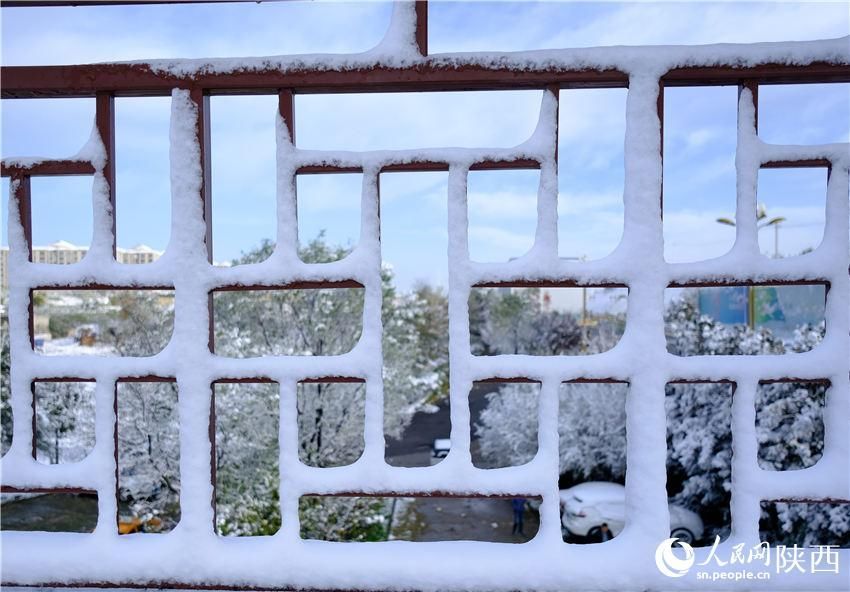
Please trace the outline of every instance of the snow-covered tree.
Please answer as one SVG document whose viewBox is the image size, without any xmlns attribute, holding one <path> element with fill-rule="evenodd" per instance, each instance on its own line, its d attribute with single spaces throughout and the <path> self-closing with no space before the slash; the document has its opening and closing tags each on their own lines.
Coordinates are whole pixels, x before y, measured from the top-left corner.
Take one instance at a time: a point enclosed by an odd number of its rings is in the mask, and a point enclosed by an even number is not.
<svg viewBox="0 0 850 592">
<path fill-rule="evenodd" d="M 130 508 L 133 514 L 144 519 L 157 515 L 167 529 L 177 521 L 180 485 L 179 462 L 178 390 L 175 382 L 121 382 L 117 387 L 118 407 L 118 446 L 119 494 L 122 502 Z M 117 311 L 102 323 L 101 336 L 103 344 L 110 347 L 118 356 L 151 356 L 164 349 L 173 334 L 173 296 L 170 292 L 123 291 L 110 294 L 110 305 Z"/>
<path fill-rule="evenodd" d="M 574 315 L 560 311 L 544 309 L 539 288 L 526 289 L 495 289 L 473 290 L 469 303 L 472 352 L 479 355 L 507 354 L 558 355 L 576 352 L 583 336 Z"/>
<path fill-rule="evenodd" d="M 218 294 L 214 300 L 216 327 L 216 353 L 233 357 L 251 357 L 263 355 L 337 355 L 349 351 L 356 343 L 360 335 L 363 309 L 363 289 L 346 288 L 342 289 L 312 289 L 251 292 L 232 291 Z M 303 260 L 315 263 L 332 261 L 344 256 L 345 250 L 331 248 L 320 241 L 314 241 L 301 251 Z M 266 259 L 274 249 L 274 243 L 265 240 L 260 247 L 242 257 L 237 263 L 244 264 Z"/>
<path fill-rule="evenodd" d="M 390 505 L 385 498 L 353 497 L 328 497 L 310 496 L 299 499 L 299 515 L 301 523 L 301 538 L 335 541 L 372 541 L 385 539 Z"/>
<path fill-rule="evenodd" d="M 560 472 L 566 482 L 578 482 L 591 479 L 608 480 L 622 480 L 625 472 L 625 404 L 626 384 L 562 384 L 559 394 L 559 446 Z M 489 466 L 519 465 L 530 460 L 537 450 L 538 389 L 536 385 L 507 384 L 487 396 L 488 405 L 482 412 L 476 431 L 482 456 Z M 546 339 L 539 340 L 537 346 L 542 352 L 579 354 L 580 334 L 577 324 L 573 323 L 573 332 L 566 338 L 556 338 L 557 345 L 551 346 Z M 596 331 L 596 338 L 589 344 L 591 351 L 606 351 L 616 342 L 616 333 L 602 328 Z M 563 343 L 571 343 L 573 349 L 565 351 L 561 349 Z"/>
<path fill-rule="evenodd" d="M 559 396 L 560 404 L 558 421 L 560 470 L 565 482 L 572 483 L 594 480 L 621 482 L 625 478 L 626 460 L 626 429 L 625 402 L 628 386 L 621 383 L 599 383 L 577 384 L 566 383 L 561 385 Z"/>
<path fill-rule="evenodd" d="M 448 394 L 448 308 L 446 296 L 440 289 L 422 285 L 416 286 L 410 293 L 399 293 L 385 281 L 383 316 L 384 384 L 384 430 L 387 437 L 399 439 L 414 413 L 425 403 L 435 403 Z"/>
<path fill-rule="evenodd" d="M 669 384 L 666 391 L 668 430 L 668 487 L 673 501 L 701 513 L 710 535 L 728 533 L 731 478 L 731 421 L 732 385 L 723 383 Z M 586 480 L 622 480 L 625 470 L 625 385 L 593 384 L 564 384 L 561 391 L 559 416 L 561 481 L 563 485 Z M 824 384 L 779 382 L 760 385 L 757 400 L 757 432 L 760 445 L 759 462 L 767 470 L 791 470 L 811 466 L 823 453 L 823 406 L 828 392 Z M 695 298 L 689 296 L 671 303 L 666 315 L 668 350 L 677 355 L 744 355 L 810 351 L 823 337 L 823 325 L 799 327 L 792 338 L 785 343 L 767 329 L 721 324 L 699 313 Z M 490 464 L 519 464 L 528 460 L 536 449 L 537 413 L 536 397 L 523 396 L 517 385 L 507 385 L 488 397 L 488 405 L 477 428 L 479 446 Z M 850 508 L 846 505 L 778 503 L 763 509 L 764 540 L 846 545 L 850 538 Z M 598 330 L 591 341 L 592 351 L 603 351 L 613 346 L 617 332 Z M 480 317 L 487 316 L 486 298 L 481 298 Z"/>
<path fill-rule="evenodd" d="M 38 382 L 35 387 L 36 407 L 37 456 L 40 461 L 50 464 L 67 463 L 79 461 L 86 457 L 94 445 L 94 383 L 78 382 Z"/>
<path fill-rule="evenodd" d="M 731 482 L 731 384 L 670 384 L 667 389 L 668 445 L 668 485 L 675 501 L 701 513 L 710 533 L 724 535 L 728 532 Z M 822 416 L 826 387 L 818 383 L 779 383 L 760 384 L 756 405 L 756 429 L 760 446 L 758 463 L 767 470 L 791 470 L 811 466 L 822 455 L 823 441 Z M 767 329 L 725 325 L 699 314 L 694 297 L 672 302 L 667 314 L 668 350 L 679 355 L 721 355 L 776 354 L 811 350 L 823 337 L 823 325 L 799 327 L 789 342 L 783 342 Z M 850 508 L 846 505 L 778 503 L 764 506 L 762 538 L 774 542 L 792 542 L 845 544 L 850 541 Z"/>
<path fill-rule="evenodd" d="M 539 384 L 506 383 L 496 391 L 486 395 L 487 405 L 481 413 L 479 423 L 473 427 L 479 437 L 478 444 L 482 461 L 479 465 L 485 468 L 492 468 L 508 466 L 516 466 L 529 462 L 537 452 Z"/>
<path fill-rule="evenodd" d="M 163 521 L 163 528 L 171 527 L 177 521 L 178 501 L 180 488 L 179 457 L 180 452 L 177 402 L 178 392 L 176 384 L 172 382 L 127 382 L 118 384 L 118 446 L 119 494 L 122 502 L 128 505 L 134 515 L 144 519 L 157 516 Z"/>
<path fill-rule="evenodd" d="M 666 389 L 666 408 L 668 428 L 668 490 L 674 502 L 698 512 L 705 522 L 709 535 L 727 535 L 730 522 L 729 505 L 731 485 L 731 419 L 732 385 L 727 383 L 669 384 Z M 785 350 L 782 341 L 775 338 L 769 330 L 762 328 L 755 330 L 743 325 L 729 325 L 718 323 L 711 318 L 700 314 L 693 293 L 670 303 L 666 316 L 666 327 L 668 350 L 675 355 L 736 355 L 781 353 Z"/>
<path fill-rule="evenodd" d="M 299 430 L 299 459 L 307 465 L 321 467 L 343 466 L 354 462 L 362 453 L 364 446 L 365 388 L 363 384 L 350 383 L 300 383 L 297 389 L 297 406 Z"/>
<path fill-rule="evenodd" d="M 12 424 L 10 378 L 10 344 L 8 330 L 8 318 L 4 312 L 0 316 L 0 455 L 4 455 L 11 446 L 12 436 Z"/>
<path fill-rule="evenodd" d="M 361 334 L 363 291 L 349 289 L 268 291 L 260 298 L 236 291 L 216 296 L 216 350 L 219 354 L 244 357 L 271 353 L 285 355 L 334 355 L 350 350 Z M 383 291 L 385 432 L 389 435 L 400 435 L 415 411 L 446 384 L 447 360 L 430 354 L 439 349 L 439 328 L 428 334 L 423 328 L 439 325 L 440 293 L 423 289 L 410 294 L 396 294 L 389 270 L 383 270 Z M 238 420 L 228 428 L 220 424 L 217 449 L 219 481 L 229 479 L 234 491 L 251 491 L 238 499 L 220 498 L 219 526 L 223 531 L 256 534 L 272 531 L 278 517 L 276 505 L 267 502 L 278 497 L 277 431 L 261 421 L 262 415 L 277 414 L 274 396 L 258 396 L 240 400 Z M 324 467 L 351 464 L 362 454 L 365 385 L 347 383 L 303 383 L 298 385 L 299 458 L 307 464 Z M 309 533 L 333 523 L 338 536 L 354 536 L 346 523 L 376 524 L 381 521 L 373 515 L 376 505 L 351 498 L 318 498 L 301 504 L 302 531 Z M 341 259 L 347 251 L 328 246 L 321 237 L 303 248 L 299 254 L 305 262 L 318 263 Z M 268 241 L 236 262 L 248 263 L 265 259 L 275 246 Z M 240 466 L 263 466 L 264 476 L 252 474 L 250 485 L 238 483 Z M 258 427 L 249 444 L 227 430 L 244 430 L 246 419 Z M 234 510 L 233 504 L 244 503 L 246 495 L 253 501 L 244 509 Z"/>
<path fill-rule="evenodd" d="M 823 410 L 826 392 L 826 385 L 814 383 L 790 383 L 780 382 L 760 385 L 756 401 L 757 415 L 756 422 L 759 445 L 759 464 L 766 469 L 792 470 L 805 468 L 813 465 L 822 457 L 824 437 Z"/>
<path fill-rule="evenodd" d="M 280 529 L 278 453 L 279 404 L 280 396 L 279 385 L 274 383 L 215 384 L 216 432 L 216 492 L 217 526 L 223 534 L 232 535 L 255 534 L 270 535 Z"/>
<path fill-rule="evenodd" d="M 173 293 L 164 291 L 114 291 L 109 298 L 110 304 L 117 311 L 106 320 L 101 328 L 101 338 L 104 344 L 112 348 L 118 356 L 152 356 L 163 350 L 171 338 L 174 322 Z"/>
</svg>

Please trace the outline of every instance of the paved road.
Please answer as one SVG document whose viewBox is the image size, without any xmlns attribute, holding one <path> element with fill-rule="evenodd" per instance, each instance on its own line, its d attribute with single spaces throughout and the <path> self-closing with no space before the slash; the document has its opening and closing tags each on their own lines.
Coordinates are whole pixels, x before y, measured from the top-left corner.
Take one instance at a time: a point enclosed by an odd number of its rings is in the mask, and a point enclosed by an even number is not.
<svg viewBox="0 0 850 592">
<path fill-rule="evenodd" d="M 513 520 L 511 499 L 481 498 L 435 498 L 404 498 L 399 501 L 394 519 L 391 538 L 396 540 L 427 541 L 469 540 L 495 542 L 522 543 L 533 537 L 539 528 L 539 518 L 536 512 L 526 510 L 524 517 L 524 535 L 512 534 Z"/>
<path fill-rule="evenodd" d="M 92 532 L 96 526 L 98 514 L 97 500 L 96 496 L 68 494 L 49 494 L 3 503 L 2 508 L 2 525 L 4 530 L 36 530 L 52 532 Z"/>
<path fill-rule="evenodd" d="M 438 405 L 438 411 L 431 413 L 419 412 L 415 414 L 400 440 L 392 439 L 387 439 L 386 456 L 388 462 L 396 466 L 421 466 L 429 464 L 431 448 L 434 440 L 438 438 L 449 438 L 451 427 L 449 403 L 447 399 Z M 486 394 L 492 392 L 498 388 L 498 384 L 485 383 L 476 385 L 470 393 L 469 400 L 472 423 L 477 423 L 481 412 L 487 405 Z M 473 440 L 477 438 L 473 432 Z"/>
<path fill-rule="evenodd" d="M 403 498 L 398 500 L 392 530 L 392 538 L 397 540 L 428 541 L 469 540 L 517 543 L 525 542 L 535 535 L 539 527 L 539 515 L 529 509 L 525 513 L 524 535 L 512 534 L 513 517 L 510 499 L 479 498 L 424 498 Z M 416 413 L 400 440 L 388 440 L 386 451 L 387 462 L 395 466 L 427 466 L 434 462 L 431 457 L 431 447 L 435 439 L 449 437 L 451 427 L 449 402 L 443 401 L 435 413 Z M 474 426 L 487 404 L 486 395 L 498 388 L 499 384 L 479 384 L 474 387 L 469 397 L 471 419 Z M 477 438 L 473 430 L 472 445 L 474 452 Z"/>
</svg>

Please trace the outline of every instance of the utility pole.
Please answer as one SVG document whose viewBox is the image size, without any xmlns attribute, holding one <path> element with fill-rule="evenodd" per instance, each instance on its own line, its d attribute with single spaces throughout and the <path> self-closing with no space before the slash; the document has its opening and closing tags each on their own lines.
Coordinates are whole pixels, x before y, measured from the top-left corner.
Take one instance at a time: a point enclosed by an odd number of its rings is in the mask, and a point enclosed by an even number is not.
<svg viewBox="0 0 850 592">
<path fill-rule="evenodd" d="M 581 286 L 582 294 L 581 314 L 579 324 L 581 331 L 581 344 L 580 348 L 582 352 L 586 352 L 588 348 L 588 327 L 595 326 L 597 322 L 589 318 L 587 306 L 587 286 Z M 574 261 L 586 261 L 587 257 L 585 254 L 579 257 L 574 256 L 564 257 L 562 259 Z"/>
<path fill-rule="evenodd" d="M 779 258 L 779 232 L 780 222 L 773 223 L 774 233 L 774 258 Z M 784 220 L 784 218 L 781 219 Z"/>
</svg>

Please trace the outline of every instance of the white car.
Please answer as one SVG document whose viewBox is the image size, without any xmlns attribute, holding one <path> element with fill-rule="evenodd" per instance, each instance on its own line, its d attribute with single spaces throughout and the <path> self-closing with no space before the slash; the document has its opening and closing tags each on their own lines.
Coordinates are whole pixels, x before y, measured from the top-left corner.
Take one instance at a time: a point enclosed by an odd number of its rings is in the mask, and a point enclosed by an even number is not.
<svg viewBox="0 0 850 592">
<path fill-rule="evenodd" d="M 619 484 L 608 482 L 587 482 L 560 491 L 560 498 L 563 528 L 575 536 L 596 538 L 600 536 L 600 526 L 606 524 L 614 537 L 621 532 L 625 523 L 625 487 Z M 698 514 L 675 504 L 669 504 L 671 536 L 690 544 L 702 538 L 704 529 L 703 523 Z"/>
<path fill-rule="evenodd" d="M 445 458 L 448 454 L 450 450 L 451 446 L 451 440 L 448 438 L 442 438 L 438 439 L 435 439 L 432 446 L 432 457 L 435 459 L 440 459 Z"/>
</svg>

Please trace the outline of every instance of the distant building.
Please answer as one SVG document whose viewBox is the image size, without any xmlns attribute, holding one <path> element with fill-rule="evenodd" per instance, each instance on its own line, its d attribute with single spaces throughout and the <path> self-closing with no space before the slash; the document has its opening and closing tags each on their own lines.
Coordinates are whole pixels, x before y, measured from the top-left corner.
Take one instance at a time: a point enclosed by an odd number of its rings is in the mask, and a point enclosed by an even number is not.
<svg viewBox="0 0 850 592">
<path fill-rule="evenodd" d="M 140 264 L 151 263 L 156 260 L 162 255 L 162 251 L 157 251 L 145 245 L 141 244 L 129 249 L 125 249 L 120 247 L 117 250 L 117 259 L 119 263 L 130 264 Z"/>
<path fill-rule="evenodd" d="M 32 260 L 36 263 L 59 264 L 72 264 L 81 261 L 87 252 L 89 247 L 78 246 L 62 240 L 46 246 L 34 246 L 32 250 Z M 117 248 L 117 262 L 125 264 L 141 264 L 150 263 L 156 260 L 162 255 L 162 251 L 157 251 L 145 245 L 139 245 L 129 249 Z M 0 300 L 5 301 L 8 286 L 8 263 L 9 247 L 0 247 L 0 289 Z"/>
</svg>

